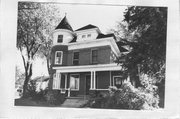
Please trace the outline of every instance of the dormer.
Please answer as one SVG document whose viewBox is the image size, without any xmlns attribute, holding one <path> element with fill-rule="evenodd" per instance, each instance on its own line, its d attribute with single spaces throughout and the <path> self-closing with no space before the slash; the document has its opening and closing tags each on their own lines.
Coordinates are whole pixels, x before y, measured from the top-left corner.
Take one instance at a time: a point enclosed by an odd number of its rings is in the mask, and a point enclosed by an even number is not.
<svg viewBox="0 0 180 119">
<path fill-rule="evenodd" d="M 98 27 L 97 27 L 93 25 L 89 24 L 89 25 L 83 27 L 76 30 L 75 31 L 76 37 L 77 35 L 77 40 L 75 41 L 79 42 L 83 41 L 92 40 L 96 39 L 99 33 L 101 33 Z"/>
<path fill-rule="evenodd" d="M 72 28 L 68 22 L 67 17 L 66 19 L 66 15 L 59 24 L 52 33 L 51 35 L 53 36 L 53 45 L 66 44 L 72 41 L 74 37 L 73 29 Z"/>
</svg>

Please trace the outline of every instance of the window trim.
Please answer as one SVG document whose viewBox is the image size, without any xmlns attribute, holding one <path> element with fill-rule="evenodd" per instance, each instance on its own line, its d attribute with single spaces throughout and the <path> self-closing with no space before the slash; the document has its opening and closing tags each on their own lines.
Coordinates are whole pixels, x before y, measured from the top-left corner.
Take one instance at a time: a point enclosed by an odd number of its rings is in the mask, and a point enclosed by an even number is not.
<svg viewBox="0 0 180 119">
<path fill-rule="evenodd" d="M 73 65 L 75 65 L 74 62 L 74 53 L 78 52 L 80 57 L 80 52 L 78 51 L 73 51 L 72 64 Z M 80 58 L 78 56 L 78 64 L 77 65 L 79 65 L 79 62 Z M 75 60 L 77 60 L 76 58 Z"/>
<path fill-rule="evenodd" d="M 115 86 L 115 79 L 114 78 L 118 77 L 122 78 L 122 76 L 118 75 L 114 76 L 113 77 L 113 86 Z"/>
<path fill-rule="evenodd" d="M 70 88 L 71 80 L 71 76 L 74 75 L 78 75 L 79 78 L 78 83 L 78 89 L 71 89 L 73 91 L 79 91 L 80 85 L 80 74 L 70 74 L 70 78 L 69 81 L 70 79 L 69 88 Z"/>
<path fill-rule="evenodd" d="M 61 65 L 62 65 L 63 53 L 62 51 L 56 51 L 55 54 L 54 64 Z M 62 56 L 61 55 L 60 63 L 57 63 L 56 60 L 57 57 L 56 56 L 58 52 L 60 52 Z"/>
<path fill-rule="evenodd" d="M 94 48 L 94 49 L 91 49 L 91 58 L 90 56 L 91 60 L 91 64 L 97 64 L 98 62 L 98 48 Z M 97 61 L 95 62 L 93 62 L 93 54 L 92 53 L 95 49 L 97 51 Z"/>
</svg>

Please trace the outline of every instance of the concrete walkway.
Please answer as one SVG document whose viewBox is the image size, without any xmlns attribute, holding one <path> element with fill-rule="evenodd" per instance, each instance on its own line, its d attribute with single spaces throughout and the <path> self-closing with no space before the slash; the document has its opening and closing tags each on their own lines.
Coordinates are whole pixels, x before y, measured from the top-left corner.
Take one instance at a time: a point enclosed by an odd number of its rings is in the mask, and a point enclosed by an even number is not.
<svg viewBox="0 0 180 119">
<path fill-rule="evenodd" d="M 78 108 L 82 107 L 86 104 L 87 104 L 89 98 L 85 97 L 69 97 L 71 98 L 67 98 L 61 106 L 62 107 L 69 107 Z"/>
</svg>

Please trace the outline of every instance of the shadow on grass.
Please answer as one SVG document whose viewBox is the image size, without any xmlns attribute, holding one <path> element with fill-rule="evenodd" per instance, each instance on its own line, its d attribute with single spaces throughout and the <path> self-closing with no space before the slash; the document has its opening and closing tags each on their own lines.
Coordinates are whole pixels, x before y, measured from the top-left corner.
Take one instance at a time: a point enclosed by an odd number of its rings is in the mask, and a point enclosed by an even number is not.
<svg viewBox="0 0 180 119">
<path fill-rule="evenodd" d="M 33 100 L 29 98 L 18 98 L 20 99 L 15 99 L 14 101 L 14 105 L 17 106 L 32 106 L 47 107 L 61 107 L 61 105 L 56 105 L 50 104 L 46 101 L 41 101 Z"/>
</svg>

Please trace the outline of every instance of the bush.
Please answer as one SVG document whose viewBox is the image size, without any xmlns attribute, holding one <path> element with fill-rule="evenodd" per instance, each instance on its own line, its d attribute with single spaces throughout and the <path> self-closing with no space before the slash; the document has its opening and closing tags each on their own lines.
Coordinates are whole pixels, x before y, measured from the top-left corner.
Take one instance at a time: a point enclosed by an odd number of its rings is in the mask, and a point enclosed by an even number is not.
<svg viewBox="0 0 180 119">
<path fill-rule="evenodd" d="M 153 91 L 146 88 L 138 88 L 138 89 L 133 86 L 132 86 L 130 82 L 125 82 L 121 87 L 120 89 L 119 89 L 112 87 L 109 88 L 109 93 L 108 100 L 106 104 L 106 107 L 116 108 L 125 109 L 134 109 L 138 110 L 145 109 L 151 109 L 158 108 L 159 99 L 158 95 L 157 95 L 155 90 L 153 90 Z"/>
<path fill-rule="evenodd" d="M 86 106 L 94 108 L 103 108 L 104 106 L 104 104 L 106 101 L 105 102 L 106 98 L 105 98 L 107 94 L 103 93 L 99 91 L 96 91 L 90 94 L 90 99 L 87 105 Z"/>
<path fill-rule="evenodd" d="M 65 100 L 65 94 L 61 94 L 60 91 L 56 90 L 49 90 L 46 95 L 45 98 L 46 96 L 46 100 L 49 104 L 54 105 L 58 105 L 62 104 Z"/>
<path fill-rule="evenodd" d="M 153 109 L 158 108 L 159 98 L 155 90 L 154 89 L 152 90 L 145 88 L 136 88 L 133 86 L 132 86 L 130 82 L 126 82 L 118 89 L 115 87 L 109 87 L 109 91 L 106 95 L 102 96 L 100 92 L 99 93 L 96 98 L 92 98 L 91 100 L 90 107 L 101 108 L 119 109 L 131 109 L 136 110 L 149 109 Z"/>
<path fill-rule="evenodd" d="M 28 85 L 28 91 L 26 95 L 26 98 L 31 98 L 32 100 L 39 101 L 45 101 L 45 96 L 48 90 L 48 89 L 38 91 L 37 93 L 36 88 L 36 81 L 32 80 L 31 80 Z"/>
</svg>

